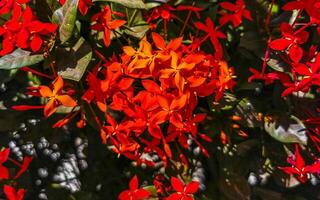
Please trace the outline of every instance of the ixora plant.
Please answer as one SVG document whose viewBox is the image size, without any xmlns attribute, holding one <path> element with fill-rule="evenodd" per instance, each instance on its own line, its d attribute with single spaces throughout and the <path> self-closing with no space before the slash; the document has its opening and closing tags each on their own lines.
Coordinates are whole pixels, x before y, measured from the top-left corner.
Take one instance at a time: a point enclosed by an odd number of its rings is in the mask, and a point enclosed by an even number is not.
<svg viewBox="0 0 320 200">
<path fill-rule="evenodd" d="M 1 198 L 12 200 L 31 199 L 101 199 L 135 200 L 150 199 L 179 200 L 206 199 L 265 199 L 317 199 L 319 194 L 314 186 L 318 184 L 320 171 L 320 118 L 319 111 L 320 61 L 319 47 L 320 23 L 320 0 L 277 1 L 273 0 L 48 0 L 0 0 L 0 87 L 1 136 L 0 169 Z"/>
</svg>

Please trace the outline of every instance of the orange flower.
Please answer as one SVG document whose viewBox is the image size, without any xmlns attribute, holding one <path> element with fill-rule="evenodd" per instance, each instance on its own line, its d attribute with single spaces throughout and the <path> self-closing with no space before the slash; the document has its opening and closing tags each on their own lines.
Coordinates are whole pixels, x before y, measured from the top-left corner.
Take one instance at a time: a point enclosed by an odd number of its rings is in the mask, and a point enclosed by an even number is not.
<svg viewBox="0 0 320 200">
<path fill-rule="evenodd" d="M 174 78 L 174 82 L 181 93 L 182 91 L 183 93 L 185 83 L 185 79 L 183 75 L 183 70 L 187 71 L 191 70 L 195 67 L 195 63 L 191 63 L 181 62 L 182 63 L 178 64 L 178 56 L 175 52 L 171 51 L 172 60 L 171 61 L 171 68 L 161 70 L 160 73 L 160 78 L 170 78 L 172 75 Z"/>
<path fill-rule="evenodd" d="M 46 86 L 39 86 L 39 92 L 42 97 L 48 98 L 48 101 L 44 108 L 44 117 L 48 117 L 54 113 L 57 109 L 59 105 L 62 105 L 68 107 L 73 107 L 77 106 L 77 103 L 70 96 L 66 94 L 62 94 L 62 90 L 64 85 L 63 79 L 59 76 L 58 76 L 53 83 L 53 90 Z"/>
</svg>

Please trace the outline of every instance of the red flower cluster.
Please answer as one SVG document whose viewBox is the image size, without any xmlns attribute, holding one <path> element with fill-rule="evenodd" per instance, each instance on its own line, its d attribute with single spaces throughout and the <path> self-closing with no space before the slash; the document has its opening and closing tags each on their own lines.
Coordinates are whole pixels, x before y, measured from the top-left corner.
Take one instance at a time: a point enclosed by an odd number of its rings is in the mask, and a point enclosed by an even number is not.
<svg viewBox="0 0 320 200">
<path fill-rule="evenodd" d="M 14 160 L 9 158 L 10 151 L 11 150 L 7 148 L 1 151 L 0 152 L 0 180 L 7 180 L 10 178 L 10 174 L 8 169 L 4 166 L 2 165 L 6 162 L 9 161 L 16 165 L 20 168 L 18 172 L 16 174 L 13 179 L 14 180 L 18 179 L 27 169 L 32 159 L 31 157 L 26 157 L 24 158 L 22 163 L 21 164 Z M 22 200 L 24 195 L 24 189 L 19 189 L 18 192 L 15 192 L 15 190 L 12 186 L 5 184 L 3 187 L 4 194 L 5 194 L 8 200 Z"/>
<path fill-rule="evenodd" d="M 195 114 L 194 110 L 198 103 L 198 98 L 215 94 L 215 101 L 219 100 L 225 89 L 232 89 L 234 82 L 232 78 L 232 71 L 225 61 L 215 59 L 212 55 L 193 49 L 191 45 L 187 46 L 182 44 L 182 38 L 173 39 L 167 44 L 159 34 L 151 33 L 155 48 L 145 38 L 141 41 L 138 50 L 130 46 L 123 47 L 124 53 L 121 57 L 121 61 L 112 60 L 97 68 L 87 76 L 89 88 L 81 98 L 87 102 L 95 104 L 106 116 L 107 125 L 103 126 L 100 121 L 101 135 L 104 144 L 108 137 L 110 142 L 114 146 L 113 150 L 117 153 L 140 162 L 148 162 L 141 159 L 142 153 L 156 152 L 163 160 L 165 164 L 167 157 L 172 158 L 171 143 L 177 142 L 184 148 L 188 148 L 187 140 L 190 136 L 200 147 L 203 153 L 207 154 L 199 139 L 211 141 L 206 135 L 198 133 L 197 124 L 205 119 L 205 114 Z M 125 117 L 118 122 L 113 118 L 111 110 L 124 113 Z"/>
<path fill-rule="evenodd" d="M 171 194 L 167 197 L 163 199 L 167 200 L 194 200 L 194 194 L 198 191 L 199 187 L 199 182 L 192 181 L 186 185 L 179 179 L 175 177 L 171 177 L 171 185 L 170 190 L 173 189 L 174 193 Z M 149 198 L 151 193 L 147 190 L 140 188 L 138 188 L 138 180 L 137 176 L 134 176 L 131 180 L 129 184 L 129 190 L 124 190 L 126 191 L 121 192 L 118 198 L 120 200 L 142 200 L 147 199 Z"/>
<path fill-rule="evenodd" d="M 30 49 L 34 52 L 39 51 L 43 43 L 41 36 L 46 36 L 52 33 L 57 29 L 57 25 L 49 23 L 45 23 L 41 22 L 34 16 L 30 7 L 24 3 L 29 1 L 15 0 L 9 1 L 2 1 L 2 7 L 5 11 L 8 8 L 12 8 L 12 13 L 10 19 L 3 24 L 0 28 L 0 36 L 3 38 L 2 43 L 2 48 L 0 54 L 2 56 L 12 52 L 14 49 L 16 47 L 24 49 Z"/>
<path fill-rule="evenodd" d="M 310 165 L 305 166 L 305 162 L 304 160 L 300 154 L 298 145 L 296 145 L 295 154 L 294 159 L 288 159 L 288 162 L 293 165 L 290 167 L 279 167 L 286 173 L 292 175 L 296 175 L 299 180 L 304 183 L 305 182 L 308 180 L 308 176 L 306 175 L 314 173 L 319 174 L 320 172 L 320 161 L 317 161 Z"/>
<path fill-rule="evenodd" d="M 285 62 L 289 67 L 290 71 L 265 73 L 264 71 L 260 73 L 254 69 L 249 69 L 254 75 L 248 80 L 259 79 L 264 80 L 268 84 L 272 83 L 276 80 L 280 80 L 286 88 L 281 95 L 286 96 L 295 92 L 300 92 L 307 93 L 312 86 L 320 86 L 320 75 L 319 70 L 320 60 L 320 56 L 316 50 L 317 47 L 311 45 L 307 51 L 303 46 L 309 41 L 309 33 L 308 28 L 315 27 L 319 30 L 319 22 L 318 20 L 320 16 L 316 6 L 312 6 L 318 1 L 300 0 L 302 1 L 292 1 L 284 5 L 282 9 L 286 11 L 290 11 L 295 9 L 299 9 L 299 14 L 292 24 L 287 23 L 283 23 L 280 25 L 280 29 L 282 36 L 281 38 L 275 39 L 269 42 L 269 48 L 275 51 L 279 55 L 279 59 Z M 304 10 L 308 16 L 309 14 L 309 22 L 303 23 L 301 27 L 297 28 L 300 24 L 297 23 L 301 16 Z M 265 66 L 270 51 L 267 49 L 265 60 Z"/>
</svg>

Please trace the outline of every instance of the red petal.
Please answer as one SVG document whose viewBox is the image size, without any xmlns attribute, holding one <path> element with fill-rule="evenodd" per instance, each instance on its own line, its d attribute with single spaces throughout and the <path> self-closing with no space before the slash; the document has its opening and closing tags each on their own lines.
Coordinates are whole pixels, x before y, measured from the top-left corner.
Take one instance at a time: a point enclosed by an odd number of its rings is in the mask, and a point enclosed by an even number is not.
<svg viewBox="0 0 320 200">
<path fill-rule="evenodd" d="M 174 190 L 178 192 L 184 192 L 184 186 L 183 182 L 179 179 L 175 177 L 172 177 L 171 180 L 171 184 Z"/>
<path fill-rule="evenodd" d="M 283 39 L 276 39 L 269 43 L 269 47 L 274 50 L 285 50 L 292 42 L 291 40 Z"/>
<path fill-rule="evenodd" d="M 36 51 L 40 50 L 42 43 L 43 42 L 40 36 L 38 35 L 34 35 L 31 41 L 31 44 L 30 45 L 33 52 L 38 52 Z"/>
<path fill-rule="evenodd" d="M 158 33 L 152 32 L 152 38 L 155 44 L 155 45 L 157 48 L 162 50 L 166 48 L 166 43 L 165 41 Z"/>
<path fill-rule="evenodd" d="M 5 167 L 4 166 L 0 166 L 0 179 L 9 179 L 9 170 Z"/>
<path fill-rule="evenodd" d="M 294 61 L 296 63 L 298 63 L 301 59 L 303 55 L 303 51 L 301 47 L 297 45 L 293 45 L 289 50 L 289 56 L 293 62 Z"/>
<path fill-rule="evenodd" d="M 189 194 L 193 194 L 197 192 L 199 188 L 199 182 L 193 181 L 191 182 L 187 185 L 185 189 L 185 193 Z"/>
<path fill-rule="evenodd" d="M 29 41 L 30 33 L 24 28 L 18 33 L 17 38 L 17 46 L 21 48 L 27 48 L 29 45 Z"/>
<path fill-rule="evenodd" d="M 139 200 L 145 199 L 149 197 L 151 193 L 147 190 L 143 189 L 138 189 L 135 194 L 136 198 Z"/>
<path fill-rule="evenodd" d="M 131 180 L 129 183 L 129 187 L 131 191 L 133 191 L 137 189 L 138 189 L 138 177 L 135 175 Z"/>
<path fill-rule="evenodd" d="M 6 160 L 7 162 L 8 157 L 10 153 L 10 149 L 8 148 L 6 148 L 0 152 L 0 165 L 2 165 Z"/>
</svg>

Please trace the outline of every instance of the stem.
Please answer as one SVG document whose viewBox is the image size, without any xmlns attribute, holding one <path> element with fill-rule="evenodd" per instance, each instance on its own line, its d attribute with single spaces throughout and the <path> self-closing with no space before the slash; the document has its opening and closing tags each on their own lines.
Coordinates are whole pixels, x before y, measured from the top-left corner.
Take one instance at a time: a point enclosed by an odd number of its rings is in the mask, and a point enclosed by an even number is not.
<svg viewBox="0 0 320 200">
<path fill-rule="evenodd" d="M 167 39 L 167 20 L 163 20 L 164 24 L 164 37 L 166 41 Z"/>
<path fill-rule="evenodd" d="M 54 79 L 54 78 L 50 76 L 43 73 L 37 71 L 28 67 L 22 67 L 21 70 L 23 71 L 30 72 L 39 76 L 40 76 L 50 79 Z"/>
<path fill-rule="evenodd" d="M 295 35 L 299 34 L 300 32 L 307 28 L 311 25 L 312 25 L 312 22 L 310 22 L 306 24 L 302 27 L 297 30 L 294 34 Z"/>
<path fill-rule="evenodd" d="M 191 9 L 188 13 L 187 17 L 185 21 L 182 29 L 180 33 L 180 35 L 181 37 L 188 23 L 192 13 Z M 193 4 L 194 6 L 194 1 Z"/>
<path fill-rule="evenodd" d="M 50 64 L 49 64 L 53 74 L 54 74 L 54 77 L 58 77 L 56 76 L 58 75 L 56 70 L 53 64 L 54 61 L 53 60 L 51 56 L 50 55 L 49 53 L 48 55 L 50 62 Z"/>
<path fill-rule="evenodd" d="M 272 9 L 274 5 L 275 1 L 276 0 L 272 0 L 271 4 L 269 8 L 268 13 L 265 20 L 265 27 L 267 31 L 268 35 L 270 35 L 270 30 L 269 26 L 272 13 Z"/>
<path fill-rule="evenodd" d="M 22 166 L 20 163 L 9 157 L 8 156 L 8 160 L 16 165 L 21 168 Z"/>
<path fill-rule="evenodd" d="M 263 63 L 261 75 L 263 76 L 265 72 L 267 64 L 267 62 L 269 55 L 270 49 L 269 44 L 271 41 L 271 37 L 269 37 L 268 41 L 268 45 L 266 50 Z"/>
</svg>

